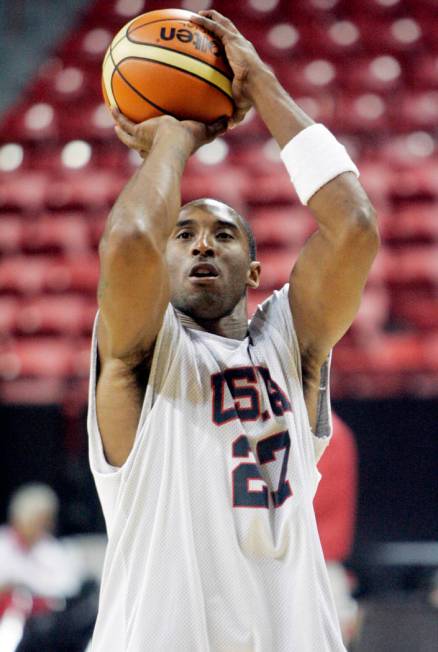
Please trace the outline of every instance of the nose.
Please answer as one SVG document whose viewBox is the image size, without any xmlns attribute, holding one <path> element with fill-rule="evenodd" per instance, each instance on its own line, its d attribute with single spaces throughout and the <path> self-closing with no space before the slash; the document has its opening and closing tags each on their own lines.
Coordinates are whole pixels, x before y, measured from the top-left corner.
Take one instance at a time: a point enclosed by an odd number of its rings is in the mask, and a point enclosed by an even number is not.
<svg viewBox="0 0 438 652">
<path fill-rule="evenodd" d="M 193 244 L 192 251 L 192 255 L 197 256 L 201 255 L 207 257 L 212 257 L 216 254 L 207 233 L 201 233 Z"/>
</svg>

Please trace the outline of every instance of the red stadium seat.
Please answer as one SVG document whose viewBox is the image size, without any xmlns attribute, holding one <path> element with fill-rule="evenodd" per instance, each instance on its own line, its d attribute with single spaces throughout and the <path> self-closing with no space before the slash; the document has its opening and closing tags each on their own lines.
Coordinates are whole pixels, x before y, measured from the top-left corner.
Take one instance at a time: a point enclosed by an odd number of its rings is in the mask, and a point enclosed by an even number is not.
<svg viewBox="0 0 438 652">
<path fill-rule="evenodd" d="M 397 201 L 416 200 L 427 201 L 429 202 L 438 199 L 438 160 L 428 159 L 421 161 L 416 167 L 411 159 L 406 158 L 406 168 L 398 171 L 397 178 L 391 189 L 391 195 L 393 199 Z M 411 163 L 408 168 L 407 163 Z"/>
<path fill-rule="evenodd" d="M 364 48 L 367 52 L 379 54 L 383 52 L 390 54 L 400 55 L 408 53 L 411 54 L 421 51 L 423 46 L 422 33 L 422 29 L 420 25 L 413 16 L 400 16 L 385 20 L 379 19 L 377 20 L 370 12 L 369 16 L 361 18 L 359 24 L 361 31 L 363 40 Z"/>
<path fill-rule="evenodd" d="M 438 297 L 419 297 L 417 293 L 406 294 L 398 299 L 392 306 L 392 313 L 393 317 L 398 323 L 416 330 L 434 330 L 438 332 Z"/>
<path fill-rule="evenodd" d="M 371 199 L 378 207 L 384 205 L 388 202 L 391 188 L 396 179 L 394 171 L 389 165 L 381 161 L 368 159 L 357 163 L 360 171 L 360 180 Z"/>
<path fill-rule="evenodd" d="M 407 131 L 414 131 L 418 129 L 433 130 L 438 123 L 438 90 L 429 91 L 404 93 L 403 97 L 393 107 L 393 119 L 397 121 L 397 129 L 401 127 Z"/>
<path fill-rule="evenodd" d="M 391 255 L 392 260 L 390 265 L 386 268 L 386 278 L 391 284 L 398 285 L 408 285 L 423 284 L 436 287 L 438 286 L 438 258 L 436 250 L 436 246 L 413 246 L 394 252 Z"/>
<path fill-rule="evenodd" d="M 30 258 L 26 256 L 11 256 L 0 261 L 0 292 L 12 292 L 26 294 L 37 294 L 43 289 L 46 270 L 49 263 L 48 258 Z"/>
<path fill-rule="evenodd" d="M 403 67 L 400 63 L 397 58 L 388 53 L 372 56 L 365 56 L 354 58 L 350 61 L 345 62 L 343 66 L 339 66 L 338 72 L 341 77 L 340 82 L 344 88 L 348 88 L 357 92 L 385 93 L 392 92 L 402 87 L 403 79 Z"/>
<path fill-rule="evenodd" d="M 340 59 L 354 56 L 361 52 L 362 48 L 362 37 L 360 27 L 355 20 L 332 20 L 326 23 L 319 23 L 311 21 L 300 27 L 302 39 L 302 48 L 305 52 L 307 56 L 311 55 L 319 57 L 325 57 L 329 59 Z"/>
<path fill-rule="evenodd" d="M 62 107 L 58 107 L 58 121 L 64 138 L 76 139 L 80 138 L 86 140 L 101 140 L 106 141 L 112 138 L 116 140 L 114 132 L 114 122 L 107 108 L 101 99 L 97 98 L 92 102 L 87 101 L 83 104 L 80 112 L 70 112 Z"/>
<path fill-rule="evenodd" d="M 23 238 L 23 224 L 21 219 L 17 215 L 11 214 L 12 215 L 5 214 L 0 217 L 0 255 L 11 254 L 17 253 L 21 250 Z"/>
<path fill-rule="evenodd" d="M 416 335 L 406 333 L 392 335 L 382 334 L 377 338 L 373 338 L 368 347 L 357 348 L 343 343 L 337 345 L 334 355 L 334 365 L 336 370 L 345 372 L 349 374 L 368 372 L 374 373 L 378 372 L 393 373 L 421 371 L 424 365 L 422 339 Z"/>
<path fill-rule="evenodd" d="M 277 60 L 284 61 L 289 60 L 289 62 L 301 51 L 304 45 L 299 28 L 294 21 L 282 20 L 274 24 L 256 25 L 245 25 L 244 29 L 246 37 L 253 43 L 256 43 L 257 49 L 264 60 L 273 63 Z"/>
<path fill-rule="evenodd" d="M 35 211 L 41 209 L 45 202 L 48 189 L 50 185 L 50 180 L 45 172 L 35 171 L 18 171 L 3 174 L 0 178 L 0 207 L 2 210 L 9 209 L 19 209 L 25 211 Z"/>
<path fill-rule="evenodd" d="M 338 98 L 336 105 L 336 113 L 334 123 L 347 132 L 361 133 L 366 136 L 370 134 L 380 134 L 388 129 L 388 106 L 385 98 L 380 95 L 373 93 L 363 93 L 355 95 L 345 93 Z"/>
<path fill-rule="evenodd" d="M 415 174 L 416 170 L 420 176 L 423 176 L 423 169 L 435 164 L 433 156 L 436 150 L 436 145 L 432 136 L 426 132 L 423 131 L 419 132 L 412 132 L 404 135 L 394 136 L 390 139 L 384 141 L 379 148 L 379 159 L 394 168 L 405 169 Z"/>
<path fill-rule="evenodd" d="M 423 88 L 428 90 L 434 88 L 438 88 L 438 53 L 434 53 L 428 52 L 428 53 L 420 55 L 407 62 L 406 71 L 407 69 L 407 79 L 410 86 Z"/>
<path fill-rule="evenodd" d="M 57 260 L 53 260 L 46 270 L 45 281 L 45 286 L 48 291 L 59 292 L 68 290 L 86 293 L 95 295 L 97 289 L 99 274 L 99 262 L 97 256 L 93 255 L 83 255 L 68 259 L 61 258 Z"/>
<path fill-rule="evenodd" d="M 413 243 L 418 241 L 431 244 L 438 241 L 438 205 L 436 202 L 424 203 L 415 202 L 407 206 L 404 206 L 388 217 L 385 227 L 384 235 L 386 240 L 398 240 Z"/>
<path fill-rule="evenodd" d="M 279 149 L 274 140 L 270 139 L 262 143 L 237 147 L 231 153 L 232 160 L 238 169 L 245 171 L 250 180 L 245 187 L 245 199 L 249 205 L 268 204 L 292 204 L 298 201 L 288 175 L 279 155 Z"/>
<path fill-rule="evenodd" d="M 11 256 L 0 262 L 0 292 L 12 292 L 26 295 L 39 294 L 44 290 L 48 292 L 62 292 L 67 290 L 80 291 L 87 293 L 95 293 L 97 287 L 99 272 L 99 263 L 96 255 L 83 255 L 68 259 L 60 257 L 36 256 Z"/>
<path fill-rule="evenodd" d="M 367 345 L 376 335 L 380 335 L 388 321 L 390 309 L 390 297 L 387 288 L 382 284 L 368 284 L 362 296 L 361 302 L 359 310 L 351 327 L 350 334 L 357 343 Z"/>
<path fill-rule="evenodd" d="M 271 249 L 268 251 L 264 251 L 262 256 L 259 256 L 262 266 L 262 271 L 260 287 L 261 290 L 268 291 L 282 287 L 288 281 L 290 273 L 298 255 L 298 250 L 289 250 L 283 251 L 281 250 Z"/>
<path fill-rule="evenodd" d="M 78 65 L 90 63 L 100 67 L 104 55 L 115 33 L 110 29 L 100 26 L 88 26 L 74 31 L 71 37 L 65 41 L 58 50 L 60 56 L 71 65 Z M 120 27 L 124 24 L 122 21 Z"/>
<path fill-rule="evenodd" d="M 69 342 L 63 339 L 53 338 L 43 338 L 39 339 L 21 339 L 16 341 L 6 349 L 0 350 L 0 378 L 10 380 L 20 377 L 63 377 L 72 375 L 74 350 Z"/>
<path fill-rule="evenodd" d="M 338 80 L 338 68 L 332 60 L 322 58 L 314 57 L 310 58 L 294 60 L 293 63 L 286 61 L 278 62 L 275 67 L 276 72 L 280 80 L 285 87 L 294 97 L 307 94 L 311 95 L 326 92 L 330 92 L 337 86 Z"/>
<path fill-rule="evenodd" d="M 328 92 L 313 92 L 312 95 L 297 95 L 293 98 L 299 106 L 316 122 L 320 122 L 329 128 L 336 128 L 335 116 L 336 101 L 332 93 Z"/>
<path fill-rule="evenodd" d="M 259 248 L 266 247 L 292 247 L 296 248 L 302 246 L 304 242 L 316 228 L 316 223 L 312 218 L 309 210 L 304 207 L 293 206 L 280 208 L 270 207 L 266 207 L 253 210 L 250 215 L 250 222 L 254 232 Z"/>
<path fill-rule="evenodd" d="M 19 309 L 19 302 L 17 298 L 4 296 L 0 298 L 0 342 L 3 336 L 14 332 L 16 327 L 18 311 Z"/>
<path fill-rule="evenodd" d="M 49 97 L 53 103 L 60 106 L 64 111 L 68 112 L 72 104 L 81 105 L 84 101 L 88 101 L 93 97 L 100 98 L 100 89 L 93 74 L 85 68 L 74 65 L 64 65 L 60 59 L 54 59 L 41 67 L 37 79 L 31 86 L 26 96 L 34 102 L 46 101 Z"/>
<path fill-rule="evenodd" d="M 90 303 L 83 296 L 42 296 L 21 304 L 16 319 L 16 327 L 17 331 L 27 335 L 36 333 L 41 334 L 79 335 L 90 332 Z"/>
<path fill-rule="evenodd" d="M 43 102 L 32 102 L 26 103 L 9 111 L 0 126 L 0 134 L 3 139 L 13 140 L 17 139 L 21 140 L 38 142 L 50 139 L 54 139 L 59 135 L 56 112 L 49 97 Z"/>
<path fill-rule="evenodd" d="M 420 21 L 421 26 L 424 33 L 424 40 L 426 45 L 425 50 L 434 52 L 438 55 L 438 28 L 436 18 L 436 12 L 437 8 L 435 2 L 435 5 L 431 7 L 432 11 L 429 15 L 425 15 Z"/>
<path fill-rule="evenodd" d="M 49 251 L 64 252 L 69 254 L 86 252 L 89 247 L 89 231 L 88 226 L 80 214 L 70 214 L 64 215 L 59 214 L 55 216 L 47 215 L 36 220 L 29 221 L 24 228 L 24 240 L 23 245 L 26 251 L 33 252 L 45 252 Z"/>
<path fill-rule="evenodd" d="M 17 405 L 24 404 L 60 404 L 65 400 L 66 392 L 65 378 L 36 376 L 32 378 L 20 378 L 8 379 L 7 377 L 2 381 L 0 378 L 0 399 L 5 403 L 9 403 Z M 83 398 L 84 403 L 87 396 L 85 392 Z M 76 388 L 76 395 L 78 394 Z"/>
<path fill-rule="evenodd" d="M 387 18 L 400 16 L 405 14 L 406 10 L 404 0 L 367 0 L 367 4 L 365 6 L 362 0 L 349 0 L 344 6 L 347 13 L 352 16 L 359 17 L 369 14 L 373 16 Z"/>
<path fill-rule="evenodd" d="M 51 184 L 47 194 L 47 205 L 53 209 L 67 209 L 82 208 L 93 209 L 111 206 L 118 196 L 126 180 L 121 174 L 117 175 L 109 170 L 86 169 L 65 171 Z"/>
</svg>

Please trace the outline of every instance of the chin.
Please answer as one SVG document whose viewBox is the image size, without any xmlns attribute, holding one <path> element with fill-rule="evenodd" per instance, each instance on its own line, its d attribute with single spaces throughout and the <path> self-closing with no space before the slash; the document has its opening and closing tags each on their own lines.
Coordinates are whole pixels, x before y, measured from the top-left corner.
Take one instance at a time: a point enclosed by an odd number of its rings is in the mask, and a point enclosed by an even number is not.
<svg viewBox="0 0 438 652">
<path fill-rule="evenodd" d="M 225 302 L 223 296 L 211 293 L 196 293 L 196 295 L 187 296 L 183 298 L 176 298 L 172 299 L 173 306 L 180 311 L 196 321 L 208 321 L 220 319 L 232 313 L 237 302 L 230 306 L 228 302 Z"/>
</svg>

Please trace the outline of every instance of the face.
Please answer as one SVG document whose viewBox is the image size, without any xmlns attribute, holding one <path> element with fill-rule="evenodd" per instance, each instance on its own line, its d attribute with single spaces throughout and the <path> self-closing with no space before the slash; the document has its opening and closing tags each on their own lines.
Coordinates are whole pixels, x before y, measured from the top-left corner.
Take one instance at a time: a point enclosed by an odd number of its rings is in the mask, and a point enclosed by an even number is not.
<svg viewBox="0 0 438 652">
<path fill-rule="evenodd" d="M 16 522 L 16 528 L 22 537 L 29 545 L 33 545 L 48 534 L 54 530 L 54 514 L 49 510 L 42 510 L 30 517 L 24 522 Z"/>
<path fill-rule="evenodd" d="M 178 309 L 196 320 L 216 320 L 231 314 L 236 305 L 245 297 L 247 287 L 258 287 L 259 263 L 250 261 L 247 236 L 238 218 L 226 205 L 211 200 L 199 205 L 189 206 L 181 211 L 176 227 L 168 242 L 166 254 L 171 283 L 171 302 Z"/>
</svg>

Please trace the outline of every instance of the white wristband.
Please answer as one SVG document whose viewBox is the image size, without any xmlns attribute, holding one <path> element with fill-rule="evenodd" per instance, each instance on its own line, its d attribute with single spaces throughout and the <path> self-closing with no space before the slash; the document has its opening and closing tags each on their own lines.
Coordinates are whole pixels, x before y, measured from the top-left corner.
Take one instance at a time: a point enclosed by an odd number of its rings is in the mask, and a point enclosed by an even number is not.
<svg viewBox="0 0 438 652">
<path fill-rule="evenodd" d="M 302 204 L 306 205 L 312 196 L 322 187 L 340 174 L 346 172 L 353 172 L 358 177 L 359 171 L 347 152 L 344 146 L 339 143 L 330 131 L 323 124 L 313 124 L 300 132 L 285 145 L 281 152 L 281 158 L 288 172 L 300 200 Z"/>
</svg>

